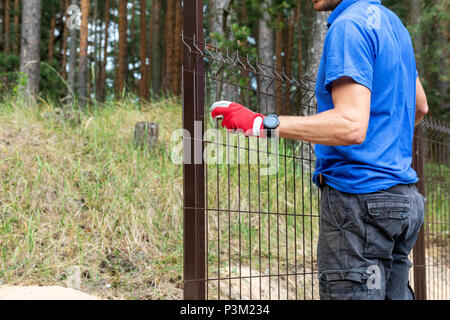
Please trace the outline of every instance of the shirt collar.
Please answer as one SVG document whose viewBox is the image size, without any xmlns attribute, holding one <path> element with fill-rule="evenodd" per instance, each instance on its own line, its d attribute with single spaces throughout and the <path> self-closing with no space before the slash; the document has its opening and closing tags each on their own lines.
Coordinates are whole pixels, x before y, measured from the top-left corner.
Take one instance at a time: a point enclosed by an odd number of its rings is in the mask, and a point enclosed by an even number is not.
<svg viewBox="0 0 450 320">
<path fill-rule="evenodd" d="M 343 0 L 332 12 L 327 21 L 328 28 L 332 24 L 343 11 L 355 3 L 359 1 L 370 2 L 374 2 L 381 3 L 381 0 Z"/>
</svg>

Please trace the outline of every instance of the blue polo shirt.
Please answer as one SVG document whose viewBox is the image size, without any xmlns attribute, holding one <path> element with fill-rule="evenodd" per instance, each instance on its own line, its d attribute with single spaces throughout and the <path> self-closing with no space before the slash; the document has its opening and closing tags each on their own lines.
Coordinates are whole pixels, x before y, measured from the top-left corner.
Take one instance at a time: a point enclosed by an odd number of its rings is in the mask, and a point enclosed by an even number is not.
<svg viewBox="0 0 450 320">
<path fill-rule="evenodd" d="M 411 167 L 413 138 L 415 119 L 415 104 L 417 71 L 412 43 L 409 33 L 396 15 L 375 0 L 343 0 L 330 15 L 328 22 L 329 29 L 325 40 L 323 54 L 318 73 L 315 91 L 318 104 L 318 113 L 334 108 L 331 92 L 331 82 L 345 76 L 368 88 L 371 92 L 370 118 L 365 141 L 361 145 L 343 146 L 335 146 L 315 145 L 315 151 L 317 160 L 313 181 L 318 186 L 320 173 L 326 183 L 338 190 L 349 193 L 369 193 L 387 189 L 395 185 L 414 183 L 418 181 L 417 174 Z"/>
</svg>

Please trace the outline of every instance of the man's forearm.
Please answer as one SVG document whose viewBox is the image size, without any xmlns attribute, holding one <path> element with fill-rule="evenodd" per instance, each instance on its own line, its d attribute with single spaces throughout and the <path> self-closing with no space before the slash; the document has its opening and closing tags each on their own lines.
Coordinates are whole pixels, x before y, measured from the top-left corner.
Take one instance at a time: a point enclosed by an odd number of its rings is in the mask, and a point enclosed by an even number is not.
<svg viewBox="0 0 450 320">
<path fill-rule="evenodd" d="M 300 140 L 325 145 L 351 145 L 363 143 L 365 136 L 365 132 L 363 132 L 360 124 L 343 116 L 335 109 L 333 109 L 314 115 L 305 117 L 285 116 L 280 116 L 280 124 L 277 130 L 278 137 Z"/>
</svg>

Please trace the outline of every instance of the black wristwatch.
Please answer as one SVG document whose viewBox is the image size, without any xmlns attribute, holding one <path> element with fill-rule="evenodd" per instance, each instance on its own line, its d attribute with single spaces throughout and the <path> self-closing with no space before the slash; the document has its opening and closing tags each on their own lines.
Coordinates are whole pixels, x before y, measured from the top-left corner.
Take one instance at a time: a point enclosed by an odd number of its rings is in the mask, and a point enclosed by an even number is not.
<svg viewBox="0 0 450 320">
<path fill-rule="evenodd" d="M 274 114 L 270 114 L 266 116 L 263 121 L 263 126 L 266 131 L 267 137 L 269 138 L 273 136 L 273 133 L 275 129 L 279 126 L 280 121 L 278 115 Z"/>
</svg>

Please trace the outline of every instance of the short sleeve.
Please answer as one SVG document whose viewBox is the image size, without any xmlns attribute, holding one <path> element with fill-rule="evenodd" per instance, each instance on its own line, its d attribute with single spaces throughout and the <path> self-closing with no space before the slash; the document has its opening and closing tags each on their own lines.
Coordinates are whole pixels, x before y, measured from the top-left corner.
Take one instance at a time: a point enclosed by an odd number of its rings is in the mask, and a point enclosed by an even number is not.
<svg viewBox="0 0 450 320">
<path fill-rule="evenodd" d="M 356 82 L 372 90 L 373 76 L 374 52 L 374 46 L 367 31 L 363 27 L 352 21 L 344 20 L 332 25 L 326 37 L 324 49 L 325 69 L 325 88 L 331 93 L 331 83 L 336 80 L 345 76 L 350 77 Z"/>
</svg>

